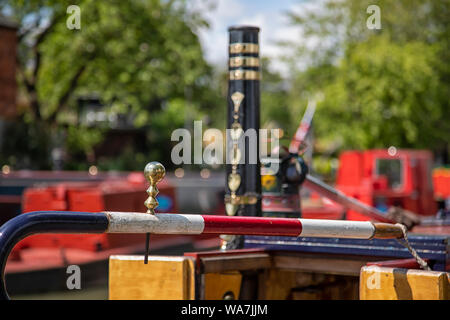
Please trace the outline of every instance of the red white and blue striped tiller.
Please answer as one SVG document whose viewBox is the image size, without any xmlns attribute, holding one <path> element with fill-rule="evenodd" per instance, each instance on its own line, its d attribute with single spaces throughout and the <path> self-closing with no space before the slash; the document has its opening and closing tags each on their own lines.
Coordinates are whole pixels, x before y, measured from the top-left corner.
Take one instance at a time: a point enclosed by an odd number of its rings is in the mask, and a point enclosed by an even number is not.
<svg viewBox="0 0 450 320">
<path fill-rule="evenodd" d="M 400 238 L 404 235 L 400 225 L 381 223 L 375 223 L 368 221 L 321 220 L 311 219 L 275 218 L 186 214 L 149 214 L 133 212 L 100 212 L 96 213 L 84 212 L 40 211 L 22 214 L 10 220 L 0 227 L 0 298 L 9 299 L 6 289 L 4 271 L 8 256 L 15 244 L 29 235 L 41 233 L 138 233 L 194 235 L 201 234 L 258 235 L 273 236 L 352 238 L 357 239 L 386 238 Z"/>
</svg>

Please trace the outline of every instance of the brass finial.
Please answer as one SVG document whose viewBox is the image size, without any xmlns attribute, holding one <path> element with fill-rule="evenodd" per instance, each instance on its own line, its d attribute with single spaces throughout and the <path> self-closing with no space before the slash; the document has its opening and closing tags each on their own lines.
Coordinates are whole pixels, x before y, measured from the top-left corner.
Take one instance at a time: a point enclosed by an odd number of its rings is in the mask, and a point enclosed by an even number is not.
<svg viewBox="0 0 450 320">
<path fill-rule="evenodd" d="M 156 185 L 164 178 L 165 174 L 165 168 L 161 163 L 157 162 L 150 162 L 145 166 L 144 173 L 145 178 L 149 181 L 150 185 L 147 191 L 149 196 L 144 204 L 148 208 L 147 213 L 156 214 L 154 210 L 159 204 L 157 200 L 156 201 L 156 196 L 159 191 Z"/>
</svg>

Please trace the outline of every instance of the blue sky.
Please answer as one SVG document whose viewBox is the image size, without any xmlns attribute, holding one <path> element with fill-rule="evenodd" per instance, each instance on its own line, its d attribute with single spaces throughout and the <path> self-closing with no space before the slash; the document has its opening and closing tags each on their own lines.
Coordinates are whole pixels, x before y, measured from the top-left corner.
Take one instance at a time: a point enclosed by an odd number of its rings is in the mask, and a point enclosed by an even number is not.
<svg viewBox="0 0 450 320">
<path fill-rule="evenodd" d="M 301 12 L 306 7 L 316 6 L 317 2 L 313 0 L 235 0 L 215 0 L 216 6 L 213 10 L 206 9 L 208 3 L 214 3 L 214 0 L 196 0 L 198 5 L 202 10 L 211 27 L 210 29 L 200 31 L 199 34 L 204 50 L 206 59 L 213 64 L 226 67 L 228 38 L 227 27 L 234 25 L 238 25 L 242 24 L 259 26 L 261 29 L 260 37 L 261 49 L 261 54 L 273 58 L 273 68 L 280 69 L 284 68 L 277 57 L 281 54 L 281 49 L 276 45 L 276 41 L 283 40 L 289 40 L 300 41 L 301 35 L 300 30 L 289 25 L 285 12 L 290 11 Z"/>
</svg>

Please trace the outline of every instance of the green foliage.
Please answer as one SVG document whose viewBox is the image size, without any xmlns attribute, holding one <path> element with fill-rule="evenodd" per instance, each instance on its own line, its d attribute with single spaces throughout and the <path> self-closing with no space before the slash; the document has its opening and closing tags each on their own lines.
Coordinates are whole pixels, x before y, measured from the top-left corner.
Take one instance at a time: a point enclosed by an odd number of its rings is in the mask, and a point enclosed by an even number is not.
<svg viewBox="0 0 450 320">
<path fill-rule="evenodd" d="M 66 148 L 70 151 L 71 154 L 91 154 L 94 152 L 93 147 L 103 141 L 104 130 L 96 128 L 89 128 L 74 126 L 69 126 L 67 130 Z"/>
<path fill-rule="evenodd" d="M 291 106 L 304 109 L 309 95 L 319 92 L 325 97 L 318 105 L 314 121 L 317 142 L 316 151 L 327 153 L 336 149 L 361 148 L 385 148 L 391 145 L 401 148 L 425 148 L 448 153 L 450 139 L 449 70 L 450 27 L 448 17 L 450 10 L 450 1 L 365 1 L 355 0 L 325 1 L 324 10 L 299 14 L 290 13 L 292 22 L 301 27 L 307 40 L 313 37 L 318 44 L 312 48 L 305 46 L 306 41 L 296 45 L 295 54 L 290 57 L 291 66 L 299 65 L 298 61 L 308 61 L 307 67 L 293 69 L 290 99 Z M 382 30 L 369 30 L 366 26 L 367 15 L 366 10 L 371 3 L 380 6 Z"/>
<path fill-rule="evenodd" d="M 172 164 L 171 157 L 171 149 L 177 142 L 171 142 L 171 134 L 176 129 L 185 127 L 190 128 L 193 124 L 193 120 L 202 120 L 203 116 L 197 106 L 182 99 L 173 99 L 166 104 L 162 111 L 156 112 L 152 115 L 154 123 L 153 130 L 148 134 L 152 135 L 149 138 L 150 141 L 159 141 L 156 143 L 152 143 L 150 147 L 151 157 L 152 158 L 158 157 L 168 165 Z M 186 120 L 190 123 L 185 123 Z"/>
<path fill-rule="evenodd" d="M 37 122 L 30 123 L 26 122 L 7 122 L 3 133 L 4 135 L 2 143 L 2 149 L 0 153 L 0 163 L 9 165 L 15 168 L 42 169 L 43 170 L 50 169 L 51 165 L 49 155 L 51 151 L 51 130 L 46 126 L 41 123 Z"/>
<path fill-rule="evenodd" d="M 77 110 L 76 98 L 96 94 L 112 113 L 133 113 L 136 119 L 135 126 L 148 128 L 152 144 L 159 144 L 170 139 L 167 129 L 163 133 L 161 129 L 165 124 L 176 125 L 181 121 L 170 121 L 171 109 L 165 110 L 163 106 L 178 99 L 191 101 L 193 115 L 202 108 L 215 107 L 216 93 L 209 86 L 213 71 L 203 58 L 202 49 L 195 32 L 198 28 L 206 26 L 199 13 L 187 10 L 185 1 L 141 0 L 123 1 L 119 0 L 103 1 L 86 0 L 74 1 L 70 0 L 54 1 L 39 0 L 21 1 L 4 1 L 0 1 L 0 9 L 7 8 L 11 16 L 21 23 L 21 40 L 19 50 L 21 65 L 20 87 L 29 100 L 29 106 L 24 118 L 33 122 L 38 121 L 49 127 L 68 125 L 67 153 L 90 154 L 105 132 L 81 127 L 70 119 L 76 119 Z M 78 5 L 81 10 L 81 30 L 69 30 L 65 24 L 69 15 L 65 12 L 69 5 Z M 152 150 L 156 160 L 162 154 Z M 179 112 L 174 115 L 178 117 L 184 114 Z"/>
<path fill-rule="evenodd" d="M 137 152 L 129 147 L 125 147 L 121 152 L 120 156 L 114 157 L 99 157 L 97 164 L 99 171 L 107 171 L 111 170 L 118 171 L 129 171 L 133 170 L 137 171 L 141 171 L 149 161 L 147 155 L 141 152 Z M 86 167 L 81 169 L 86 170 Z"/>
<path fill-rule="evenodd" d="M 445 111 L 439 106 L 443 103 L 440 99 L 442 92 L 439 76 L 434 70 L 436 55 L 434 48 L 419 42 L 409 42 L 403 45 L 392 43 L 384 37 L 376 37 L 354 47 L 335 69 L 336 79 L 323 88 L 325 98 L 318 108 L 316 122 L 319 136 L 332 138 L 333 134 L 343 136 L 347 147 L 356 148 L 383 148 L 388 146 L 426 148 L 449 140 L 450 126 L 444 121 Z"/>
<path fill-rule="evenodd" d="M 300 122 L 301 115 L 293 113 L 292 107 L 290 109 L 286 98 L 288 91 L 286 84 L 286 80 L 282 78 L 281 73 L 271 70 L 269 59 L 265 57 L 261 59 L 262 80 L 261 85 L 261 123 L 262 127 L 272 128 L 281 128 L 288 132 L 295 132 L 295 118 Z"/>
</svg>

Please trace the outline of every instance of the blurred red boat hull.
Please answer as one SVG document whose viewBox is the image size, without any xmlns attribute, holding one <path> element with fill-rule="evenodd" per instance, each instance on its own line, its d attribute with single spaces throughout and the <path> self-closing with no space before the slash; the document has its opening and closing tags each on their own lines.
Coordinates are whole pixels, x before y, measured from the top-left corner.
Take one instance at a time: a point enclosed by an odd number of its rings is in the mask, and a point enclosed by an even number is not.
<svg viewBox="0 0 450 320">
<path fill-rule="evenodd" d="M 31 236 L 21 241 L 14 247 L 6 268 L 6 272 L 11 280 L 11 289 L 21 292 L 25 289 L 26 275 L 36 274 L 36 278 L 52 270 L 63 269 L 69 265 L 96 265 L 101 264 L 103 268 L 93 270 L 104 270 L 107 265 L 106 261 L 111 254 L 132 254 L 145 252 L 145 235 L 139 234 L 106 234 L 43 234 Z M 97 212 L 104 211 L 145 212 L 144 202 L 148 196 L 145 191 L 148 186 L 142 173 L 132 173 L 127 176 L 116 178 L 107 178 L 102 181 L 62 182 L 46 186 L 26 188 L 22 196 L 22 212 L 27 212 L 44 210 Z M 152 235 L 150 239 L 150 248 L 152 252 L 159 251 L 169 252 L 178 248 L 185 248 L 197 250 L 214 248 L 220 245 L 219 237 L 203 236 L 184 236 Z M 159 191 L 158 197 L 159 205 L 156 212 L 165 213 L 178 211 L 175 188 L 169 181 L 165 180 L 158 185 Z M 39 291 L 39 286 L 32 291 Z M 46 287 L 44 282 L 42 288 Z"/>
</svg>

